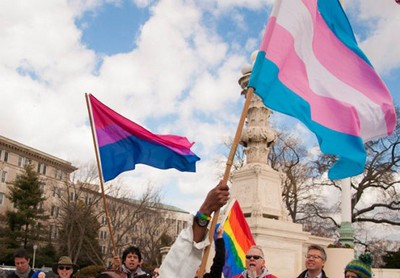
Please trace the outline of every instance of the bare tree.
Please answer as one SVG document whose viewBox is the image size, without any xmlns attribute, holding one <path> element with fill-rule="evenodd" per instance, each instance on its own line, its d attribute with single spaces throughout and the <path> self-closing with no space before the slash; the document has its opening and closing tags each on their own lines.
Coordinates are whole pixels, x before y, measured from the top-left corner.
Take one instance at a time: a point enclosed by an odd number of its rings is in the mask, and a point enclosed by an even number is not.
<svg viewBox="0 0 400 278">
<path fill-rule="evenodd" d="M 173 242 L 176 232 L 176 224 L 178 220 L 174 219 L 171 212 L 171 208 L 160 203 L 157 203 L 156 206 L 149 210 L 141 219 L 139 224 L 140 228 L 137 232 L 136 239 L 136 243 L 142 252 L 146 263 L 152 267 L 159 266 L 161 263 L 160 247 L 170 246 Z M 166 238 L 170 242 L 165 242 Z"/>
<path fill-rule="evenodd" d="M 308 150 L 297 137 L 284 131 L 277 131 L 277 140 L 271 145 L 268 160 L 271 167 L 282 174 L 282 199 L 292 221 L 296 223 L 300 223 L 304 225 L 305 230 L 309 231 L 316 235 L 326 236 L 334 234 L 338 225 L 332 216 L 332 211 L 337 212 L 338 208 L 336 203 L 327 201 L 322 193 L 324 189 L 313 184 L 312 179 L 313 175 L 318 172 L 313 161 L 314 157 L 310 155 Z M 244 148 L 242 147 L 237 149 L 235 156 L 235 160 L 233 163 L 233 171 L 242 167 L 245 163 Z M 229 148 L 229 143 L 224 144 Z"/>
<path fill-rule="evenodd" d="M 392 135 L 381 139 L 368 142 L 365 145 L 367 153 L 367 159 L 364 173 L 356 177 L 351 178 L 352 196 L 352 222 L 386 224 L 400 226 L 400 219 L 398 216 L 400 208 L 400 195 L 398 194 L 400 189 L 400 177 L 399 173 L 400 167 L 400 124 L 398 121 L 396 128 Z M 335 158 L 331 156 L 323 155 L 315 162 L 321 174 L 326 171 L 327 167 L 335 162 Z M 340 190 L 334 181 L 325 181 L 319 185 L 328 185 L 333 186 Z M 399 109 L 396 110 L 399 118 Z M 324 167 L 321 162 L 325 163 Z"/>
<path fill-rule="evenodd" d="M 98 221 L 99 212 L 97 208 L 100 202 L 100 197 L 98 193 L 90 189 L 91 185 L 80 183 L 72 183 L 66 182 L 64 188 L 59 192 L 57 205 L 60 207 L 59 216 L 55 218 L 55 222 L 56 226 L 61 227 L 60 236 L 63 240 L 58 242 L 60 256 L 61 254 L 70 256 L 74 262 L 80 265 L 98 264 L 102 264 L 102 256 L 98 241 L 98 237 L 100 225 Z"/>
<path fill-rule="evenodd" d="M 373 239 L 375 240 L 357 241 L 355 242 L 359 245 L 358 250 L 358 252 L 362 253 L 367 252 L 371 253 L 373 259 L 372 263 L 372 267 L 378 268 L 385 267 L 385 263 L 384 258 L 388 253 L 394 252 L 400 249 L 400 243 L 397 241 L 388 240 L 382 239 Z"/>
<path fill-rule="evenodd" d="M 106 258 L 110 259 L 115 255 L 120 255 L 125 248 L 132 245 L 137 246 L 142 252 L 142 256 L 146 265 L 154 266 L 159 265 L 161 261 L 160 248 L 165 246 L 166 239 L 173 239 L 178 231 L 171 233 L 171 228 L 177 221 L 171 208 L 161 203 L 161 192 L 150 181 L 141 196 L 136 197 L 134 193 L 123 190 L 118 186 L 113 186 L 106 199 L 111 223 L 114 241 L 117 250 L 114 251 L 109 231 L 107 229 L 107 240 L 105 244 Z M 103 210 L 101 216 L 103 228 L 107 225 Z M 167 244 L 171 244 L 173 240 L 168 240 Z"/>
</svg>

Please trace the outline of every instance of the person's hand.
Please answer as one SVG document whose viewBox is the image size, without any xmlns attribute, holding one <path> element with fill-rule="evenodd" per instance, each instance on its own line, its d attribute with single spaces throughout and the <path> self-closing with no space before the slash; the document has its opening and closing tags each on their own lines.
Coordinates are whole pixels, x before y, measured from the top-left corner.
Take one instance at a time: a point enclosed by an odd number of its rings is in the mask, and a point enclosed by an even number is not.
<svg viewBox="0 0 400 278">
<path fill-rule="evenodd" d="M 45 278 L 46 274 L 43 272 L 42 272 L 38 274 L 38 278 Z"/>
<path fill-rule="evenodd" d="M 118 256 L 114 256 L 113 258 L 112 269 L 115 270 L 119 270 L 121 267 L 121 258 Z"/>
<path fill-rule="evenodd" d="M 221 180 L 220 183 L 215 187 L 207 194 L 206 198 L 201 206 L 199 210 L 199 212 L 210 217 L 213 212 L 218 210 L 227 203 L 227 202 L 229 198 L 229 188 L 226 184 L 222 184 Z"/>
<path fill-rule="evenodd" d="M 222 238 L 223 236 L 224 230 L 222 224 L 218 227 L 218 228 L 216 232 L 217 232 L 217 238 Z"/>
</svg>

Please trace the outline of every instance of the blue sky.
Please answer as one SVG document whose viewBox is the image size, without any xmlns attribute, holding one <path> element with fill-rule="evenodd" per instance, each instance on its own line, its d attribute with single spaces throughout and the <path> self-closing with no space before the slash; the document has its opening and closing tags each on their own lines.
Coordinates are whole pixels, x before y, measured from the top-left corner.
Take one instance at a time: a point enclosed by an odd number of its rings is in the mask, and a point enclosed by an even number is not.
<svg viewBox="0 0 400 278">
<path fill-rule="evenodd" d="M 17 141 L 69 161 L 78 166 L 95 160 L 84 95 L 87 91 L 92 93 L 101 101 L 116 111 L 156 133 L 182 134 L 196 143 L 192 149 L 202 158 L 197 167 L 197 173 L 182 173 L 175 170 L 163 171 L 139 165 L 136 170 L 123 174 L 115 182 L 138 193 L 149 183 L 161 188 L 165 202 L 192 212 L 196 211 L 208 190 L 217 183 L 218 176 L 224 169 L 227 150 L 222 143 L 234 135 L 244 101 L 238 83 L 243 65 L 249 62 L 251 53 L 258 48 L 273 1 L 249 0 L 192 1 L 178 0 L 153 1 L 139 0 L 73 0 L 31 1 L 17 0 L 2 4 L 0 11 L 0 33 L 2 40 L 0 55 L 0 75 L 1 85 L 0 134 Z M 346 0 L 346 9 L 360 45 L 390 89 L 396 104 L 400 106 L 400 37 L 397 32 L 400 28 L 400 6 L 390 0 Z M 298 123 L 276 113 L 271 124 L 277 126 L 289 125 L 294 132 L 303 138 L 305 144 L 315 144 L 314 136 Z"/>
</svg>

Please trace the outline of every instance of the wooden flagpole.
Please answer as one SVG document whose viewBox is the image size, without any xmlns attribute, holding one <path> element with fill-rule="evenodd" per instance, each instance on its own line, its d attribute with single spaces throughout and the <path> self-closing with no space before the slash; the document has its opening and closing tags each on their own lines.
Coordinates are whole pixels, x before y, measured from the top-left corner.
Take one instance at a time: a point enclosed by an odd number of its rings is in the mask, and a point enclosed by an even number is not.
<svg viewBox="0 0 400 278">
<path fill-rule="evenodd" d="M 89 94 L 86 93 L 85 95 L 87 106 L 90 122 L 91 127 L 92 135 L 95 151 L 98 170 L 101 188 L 103 204 L 106 216 L 109 231 L 113 249 L 113 256 L 114 256 L 118 255 L 115 242 L 112 228 L 111 221 L 108 210 L 106 199 L 104 186 L 103 175 L 101 167 L 101 163 L 99 157 L 98 147 L 97 140 L 95 134 L 93 121 L 93 117 L 90 103 L 89 98 Z"/>
<path fill-rule="evenodd" d="M 252 98 L 255 90 L 251 87 L 247 89 L 246 99 L 234 138 L 226 164 L 226 168 L 224 174 L 222 183 L 226 185 L 229 179 L 234 157 L 238 146 L 244 124 Z M 203 255 L 202 260 L 198 274 L 200 278 L 203 278 L 204 273 L 207 262 L 209 256 L 212 240 L 213 242 L 213 236 L 219 216 L 221 210 L 217 210 L 214 214 L 211 224 L 209 234 L 209 238 L 210 244 L 206 247 Z"/>
</svg>

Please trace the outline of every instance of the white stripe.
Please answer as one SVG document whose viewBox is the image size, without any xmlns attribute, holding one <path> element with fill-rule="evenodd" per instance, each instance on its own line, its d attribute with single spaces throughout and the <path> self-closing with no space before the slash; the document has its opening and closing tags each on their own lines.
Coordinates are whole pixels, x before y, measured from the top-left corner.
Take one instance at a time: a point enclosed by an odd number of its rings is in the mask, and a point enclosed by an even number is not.
<svg viewBox="0 0 400 278">
<path fill-rule="evenodd" d="M 280 4 L 280 8 L 277 19 L 277 23 L 290 32 L 294 38 L 296 52 L 305 64 L 307 73 L 309 77 L 310 87 L 312 91 L 321 96 L 330 97 L 342 102 L 351 104 L 357 111 L 360 121 L 360 134 L 364 141 L 370 140 L 376 137 L 380 137 L 387 134 L 386 124 L 382 126 L 382 122 L 386 123 L 385 118 L 380 106 L 370 100 L 360 92 L 354 88 L 344 83 L 339 79 L 334 76 L 325 68 L 319 62 L 315 56 L 312 47 L 314 26 L 308 10 L 301 0 L 283 0 Z M 372 119 L 371 115 L 376 115 Z"/>
</svg>

